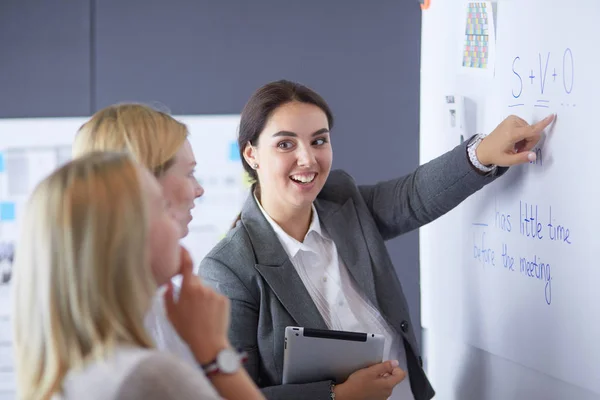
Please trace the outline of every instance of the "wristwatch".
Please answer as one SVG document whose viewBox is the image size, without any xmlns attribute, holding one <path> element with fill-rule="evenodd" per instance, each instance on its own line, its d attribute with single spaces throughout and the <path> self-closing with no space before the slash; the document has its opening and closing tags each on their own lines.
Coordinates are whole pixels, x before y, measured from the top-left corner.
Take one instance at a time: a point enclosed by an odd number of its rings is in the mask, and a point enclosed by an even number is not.
<svg viewBox="0 0 600 400">
<path fill-rule="evenodd" d="M 201 366 L 206 376 L 214 375 L 219 373 L 232 374 L 238 371 L 242 364 L 247 359 L 247 355 L 245 352 L 229 348 L 225 348 L 218 353 L 216 359 L 207 364 Z"/>
<path fill-rule="evenodd" d="M 494 174 L 498 166 L 492 165 L 487 166 L 482 164 L 477 157 L 476 151 L 478 146 L 483 140 L 486 136 L 479 134 L 473 136 L 467 146 L 467 152 L 468 158 L 472 166 L 480 172 L 484 174 Z"/>
</svg>

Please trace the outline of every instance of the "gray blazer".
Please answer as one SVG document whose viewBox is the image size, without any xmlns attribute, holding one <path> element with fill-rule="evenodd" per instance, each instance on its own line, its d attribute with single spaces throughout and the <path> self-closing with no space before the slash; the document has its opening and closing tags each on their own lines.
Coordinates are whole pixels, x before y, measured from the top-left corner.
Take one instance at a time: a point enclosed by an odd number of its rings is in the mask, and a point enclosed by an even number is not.
<svg viewBox="0 0 600 400">
<path fill-rule="evenodd" d="M 404 340 L 411 386 L 416 400 L 427 400 L 433 397 L 434 392 L 423 370 L 419 351 L 402 288 L 385 245 L 385 241 L 417 228 L 443 215 L 506 170 L 502 168 L 497 170 L 494 176 L 480 174 L 468 163 L 466 143 L 420 167 L 405 177 L 367 186 L 357 186 L 351 177 L 343 171 L 332 171 L 325 185 L 315 202 L 321 223 L 337 246 L 339 254 L 363 293 Z M 201 263 L 199 274 L 206 282 L 231 300 L 231 321 L 230 338 L 232 345 L 245 349 L 249 356 L 246 366 L 249 373 L 268 399 L 306 399 L 329 400 L 330 380 L 298 385 L 281 385 L 282 376 L 285 327 L 290 325 L 326 329 L 326 325 L 280 242 L 251 195 L 245 203 L 238 223 Z"/>
</svg>

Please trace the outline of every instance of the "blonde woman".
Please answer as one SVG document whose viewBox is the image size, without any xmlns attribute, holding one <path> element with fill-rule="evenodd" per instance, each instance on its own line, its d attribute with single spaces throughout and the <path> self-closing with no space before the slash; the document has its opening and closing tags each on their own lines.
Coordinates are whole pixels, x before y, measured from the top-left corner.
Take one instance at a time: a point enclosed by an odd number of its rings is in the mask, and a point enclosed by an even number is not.
<svg viewBox="0 0 600 400">
<path fill-rule="evenodd" d="M 196 162 L 188 137 L 188 130 L 186 126 L 169 115 L 144 104 L 124 103 L 107 107 L 97 112 L 80 128 L 73 144 L 73 158 L 94 151 L 126 151 L 137 161 L 150 170 L 160 183 L 181 231 L 181 238 L 188 234 L 188 224 L 192 221 L 191 211 L 194 206 L 194 200 L 203 195 L 204 190 L 194 177 Z"/>
<path fill-rule="evenodd" d="M 160 186 L 153 176 L 124 153 L 91 153 L 67 164 L 53 173 L 36 188 L 28 204 L 16 259 L 14 290 L 14 320 L 18 394 L 21 399 L 216 399 L 220 397 L 201 372 L 169 354 L 153 350 L 153 344 L 142 322 L 156 290 L 156 275 L 183 273 L 183 284 L 177 301 L 172 295 L 172 290 L 167 290 L 165 297 L 169 316 L 200 362 L 206 362 L 220 350 L 229 346 L 226 336 L 229 321 L 228 300 L 202 285 L 193 273 L 189 255 L 179 245 L 179 227 L 170 212 Z M 220 387 L 228 387 L 220 393 L 231 399 L 258 399 L 262 397 L 244 370 L 240 369 L 231 374 L 218 376 Z"/>
<path fill-rule="evenodd" d="M 194 206 L 194 200 L 203 195 L 204 190 L 194 177 L 196 162 L 188 137 L 188 130 L 186 126 L 169 115 L 146 105 L 134 103 L 125 103 L 109 106 L 97 112 L 80 128 L 73 145 L 73 157 L 78 157 L 93 151 L 125 151 L 152 172 L 160 184 L 174 217 L 178 223 L 181 239 L 188 234 L 188 225 L 192 219 L 191 211 Z M 159 349 L 168 349 L 193 365 L 198 365 L 195 357 L 183 340 L 178 335 L 166 317 L 163 301 L 160 292 L 155 297 L 153 304 L 146 317 L 146 327 Z M 157 274 L 157 282 L 159 286 L 168 283 L 173 274 Z"/>
<path fill-rule="evenodd" d="M 146 105 L 134 103 L 125 103 L 109 106 L 97 112 L 80 128 L 73 145 L 73 156 L 78 157 L 94 151 L 125 151 L 153 173 L 160 184 L 171 211 L 178 224 L 181 238 L 188 234 L 188 225 L 192 219 L 191 210 L 194 206 L 194 200 L 203 195 L 204 190 L 194 177 L 196 162 L 188 137 L 188 130 L 186 126 L 169 115 Z M 166 315 L 163 299 L 159 292 L 146 316 L 145 323 L 147 331 L 152 337 L 157 348 L 167 349 L 192 365 L 206 371 L 225 370 L 220 361 L 236 364 L 241 362 L 241 356 L 225 348 L 213 356 L 210 361 L 198 364 L 197 357 L 176 331 Z M 159 286 L 167 284 L 175 274 L 171 271 L 163 273 L 155 271 L 156 281 Z M 209 377 L 223 397 L 229 388 L 221 386 L 220 374 L 210 373 Z M 186 329 L 183 324 L 179 329 Z"/>
</svg>

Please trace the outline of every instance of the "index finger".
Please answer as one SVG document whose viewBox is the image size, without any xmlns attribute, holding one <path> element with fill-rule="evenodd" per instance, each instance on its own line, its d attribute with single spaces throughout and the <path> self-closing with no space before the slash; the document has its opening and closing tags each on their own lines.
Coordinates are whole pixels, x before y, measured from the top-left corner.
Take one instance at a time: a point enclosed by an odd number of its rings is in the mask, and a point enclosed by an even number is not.
<svg viewBox="0 0 600 400">
<path fill-rule="evenodd" d="M 542 120 L 533 125 L 532 126 L 532 133 L 535 134 L 539 134 L 554 121 L 555 117 L 555 114 L 551 114 Z"/>
<path fill-rule="evenodd" d="M 180 248 L 180 273 L 183 277 L 184 282 L 188 280 L 193 274 L 193 262 L 189 253 L 182 245 Z"/>
</svg>

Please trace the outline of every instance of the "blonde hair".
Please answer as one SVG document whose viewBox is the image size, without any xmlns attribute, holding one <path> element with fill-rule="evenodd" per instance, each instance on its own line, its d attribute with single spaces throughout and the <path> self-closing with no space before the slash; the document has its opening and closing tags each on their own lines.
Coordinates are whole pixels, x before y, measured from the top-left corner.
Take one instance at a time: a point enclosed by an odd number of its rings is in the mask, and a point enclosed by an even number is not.
<svg viewBox="0 0 600 400">
<path fill-rule="evenodd" d="M 66 373 L 73 368 L 79 368 L 90 359 L 98 360 L 110 354 L 117 344 L 124 343 L 147 348 L 154 346 L 144 328 L 143 319 L 156 288 L 149 265 L 146 243 L 148 224 L 138 167 L 128 154 L 108 153 L 90 153 L 74 160 L 53 173 L 38 185 L 28 203 L 15 260 L 14 295 L 13 309 L 17 383 L 20 399 L 47 399 L 60 390 Z"/>
<path fill-rule="evenodd" d="M 81 126 L 75 139 L 72 150 L 73 157 L 77 157 L 92 151 L 128 151 L 138 162 L 146 167 L 158 177 L 172 165 L 175 155 L 187 138 L 188 132 L 186 125 L 176 120 L 166 113 L 157 110 L 147 105 L 131 103 L 125 103 L 110 106 L 96 112 L 88 122 Z"/>
</svg>

